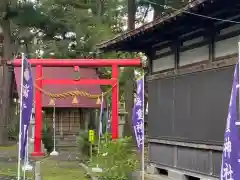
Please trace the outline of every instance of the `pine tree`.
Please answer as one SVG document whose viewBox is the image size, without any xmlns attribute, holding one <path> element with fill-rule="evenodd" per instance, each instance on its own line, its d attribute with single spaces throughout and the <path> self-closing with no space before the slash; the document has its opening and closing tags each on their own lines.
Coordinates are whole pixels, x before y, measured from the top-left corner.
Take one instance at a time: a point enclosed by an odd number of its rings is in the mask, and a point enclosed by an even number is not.
<svg viewBox="0 0 240 180">
<path fill-rule="evenodd" d="M 2 53 L 0 73 L 0 98 L 0 115 L 1 113 L 0 122 L 0 144 L 4 144 L 6 141 L 8 136 L 7 134 L 8 124 L 10 124 L 11 120 L 10 111 L 13 100 L 12 99 L 12 94 L 13 72 L 11 68 L 7 65 L 7 61 L 9 61 L 16 57 L 19 51 L 24 47 L 28 47 L 27 45 L 32 42 L 33 37 L 37 34 L 34 32 L 41 32 L 49 36 L 52 36 L 60 31 L 65 30 L 65 25 L 54 21 L 47 16 L 38 5 L 38 4 L 26 1 L 8 0 L 0 0 L 0 24 L 2 31 L 1 35 L 3 39 L 2 46 Z"/>
</svg>

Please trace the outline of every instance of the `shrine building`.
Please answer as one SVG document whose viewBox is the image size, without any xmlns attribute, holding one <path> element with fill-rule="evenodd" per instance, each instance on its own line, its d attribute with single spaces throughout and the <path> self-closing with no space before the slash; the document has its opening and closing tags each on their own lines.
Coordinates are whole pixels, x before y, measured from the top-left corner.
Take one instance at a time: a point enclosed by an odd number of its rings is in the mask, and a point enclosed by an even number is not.
<svg viewBox="0 0 240 180">
<path fill-rule="evenodd" d="M 233 76 L 233 68 L 238 59 L 238 44 L 240 32 L 240 0 L 197 0 L 190 3 L 178 11 L 173 12 L 133 30 L 125 33 L 98 45 L 99 49 L 103 51 L 144 52 L 148 57 L 148 75 L 146 76 L 148 88 L 148 170 L 163 175 L 179 177 L 179 179 L 214 179 L 220 177 L 221 160 L 224 136 Z"/>
<path fill-rule="evenodd" d="M 53 118 L 54 106 L 55 108 L 56 134 L 57 140 L 56 146 L 60 149 L 64 149 L 69 148 L 76 147 L 76 136 L 79 135 L 80 131 L 85 131 L 87 132 L 89 128 L 96 129 L 98 117 L 96 110 L 100 110 L 100 104 L 96 103 L 96 99 L 91 98 L 84 96 L 69 97 L 56 99 L 54 101 L 55 105 L 51 103 L 51 99 L 46 93 L 55 93 L 55 94 L 68 92 L 77 90 L 91 94 L 97 94 L 101 95 L 102 91 L 101 90 L 100 85 L 90 85 L 78 84 L 74 85 L 68 84 L 60 85 L 62 84 L 48 84 L 43 86 L 41 90 L 42 93 L 43 121 L 45 121 L 51 130 L 53 126 Z M 95 69 L 91 68 L 80 68 L 76 70 L 72 67 L 43 67 L 43 78 L 49 79 L 61 79 L 65 80 L 69 79 L 76 80 L 80 78 L 87 79 L 98 79 L 99 77 Z M 20 94 L 20 85 L 21 67 L 14 67 L 15 80 L 17 86 L 18 94 Z M 35 67 L 32 67 L 33 79 L 35 83 Z M 34 84 L 34 91 L 36 87 Z"/>
</svg>

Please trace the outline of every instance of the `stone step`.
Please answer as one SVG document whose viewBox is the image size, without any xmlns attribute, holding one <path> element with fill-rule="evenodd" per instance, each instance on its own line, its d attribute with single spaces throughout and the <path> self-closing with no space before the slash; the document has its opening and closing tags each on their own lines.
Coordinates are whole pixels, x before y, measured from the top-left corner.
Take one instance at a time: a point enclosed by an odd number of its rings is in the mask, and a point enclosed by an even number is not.
<svg viewBox="0 0 240 180">
<path fill-rule="evenodd" d="M 78 142 L 75 140 L 56 140 L 56 143 L 60 144 L 64 143 L 63 144 L 67 143 L 70 144 L 76 144 Z"/>
<path fill-rule="evenodd" d="M 75 147 L 71 146 L 56 146 L 57 151 L 61 152 L 64 151 L 74 152 L 78 152 L 78 147 L 74 146 Z"/>
<path fill-rule="evenodd" d="M 74 147 L 78 145 L 75 143 L 70 143 L 64 142 L 66 143 L 62 142 L 60 143 L 56 143 L 56 146 L 70 146 Z"/>
<path fill-rule="evenodd" d="M 75 139 L 71 138 L 73 139 L 57 139 L 56 137 L 56 141 L 63 142 L 76 142 L 77 141 L 76 137 Z"/>
<path fill-rule="evenodd" d="M 65 137 L 59 136 L 54 137 L 58 140 L 75 140 L 78 138 L 75 136 L 63 136 Z"/>
</svg>

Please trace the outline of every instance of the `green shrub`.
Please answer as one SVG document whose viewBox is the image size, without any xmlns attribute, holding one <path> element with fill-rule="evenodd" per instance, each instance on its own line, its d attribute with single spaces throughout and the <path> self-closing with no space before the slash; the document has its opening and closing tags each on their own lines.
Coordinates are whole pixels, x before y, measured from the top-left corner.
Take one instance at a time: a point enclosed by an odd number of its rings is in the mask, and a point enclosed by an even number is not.
<svg viewBox="0 0 240 180">
<path fill-rule="evenodd" d="M 53 148 L 53 134 L 51 129 L 48 125 L 46 121 L 43 121 L 42 137 L 42 141 L 44 145 L 44 146 L 48 153 L 52 152 Z"/>
<path fill-rule="evenodd" d="M 17 115 L 16 116 L 15 112 L 12 114 L 11 115 L 11 121 L 8 125 L 8 139 L 11 140 L 18 140 L 19 130 L 19 116 L 20 118 L 19 114 Z M 12 109 L 12 111 L 16 111 L 15 109 Z M 13 108 L 12 106 L 11 108 Z"/>
<path fill-rule="evenodd" d="M 108 138 L 104 137 L 103 137 L 100 144 L 99 151 L 99 155 L 94 155 L 92 161 L 88 163 L 90 167 L 97 167 L 97 166 L 103 169 L 103 172 L 101 173 L 96 174 L 100 180 L 127 180 L 131 172 L 135 171 L 139 164 L 139 163 L 136 152 L 134 153 L 132 148 L 131 138 L 128 137 L 120 139 L 114 140 L 115 141 L 105 140 Z"/>
<path fill-rule="evenodd" d="M 84 157 L 82 158 L 85 158 L 89 156 L 89 151 L 90 145 L 88 139 L 88 132 L 82 131 L 81 131 L 77 137 L 77 144 L 80 152 Z"/>
</svg>

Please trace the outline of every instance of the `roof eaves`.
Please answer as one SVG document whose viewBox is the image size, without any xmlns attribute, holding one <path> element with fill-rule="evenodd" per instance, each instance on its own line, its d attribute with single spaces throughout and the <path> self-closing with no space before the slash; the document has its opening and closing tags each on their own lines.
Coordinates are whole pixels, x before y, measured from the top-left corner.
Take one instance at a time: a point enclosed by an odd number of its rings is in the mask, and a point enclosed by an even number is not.
<svg viewBox="0 0 240 180">
<path fill-rule="evenodd" d="M 188 11 L 207 1 L 211 1 L 209 0 L 194 0 L 194 1 L 187 4 L 187 5 L 180 9 L 163 17 L 157 19 L 151 22 L 145 24 L 133 30 L 128 31 L 122 34 L 118 35 L 112 39 L 105 41 L 104 41 L 101 43 L 97 44 L 97 48 L 102 49 L 108 48 L 108 47 L 121 41 L 127 40 L 128 38 L 133 37 L 134 37 L 140 33 L 146 32 L 148 30 L 154 28 L 154 27 L 172 19 L 176 17 L 177 16 L 181 15 L 186 11 Z"/>
</svg>

